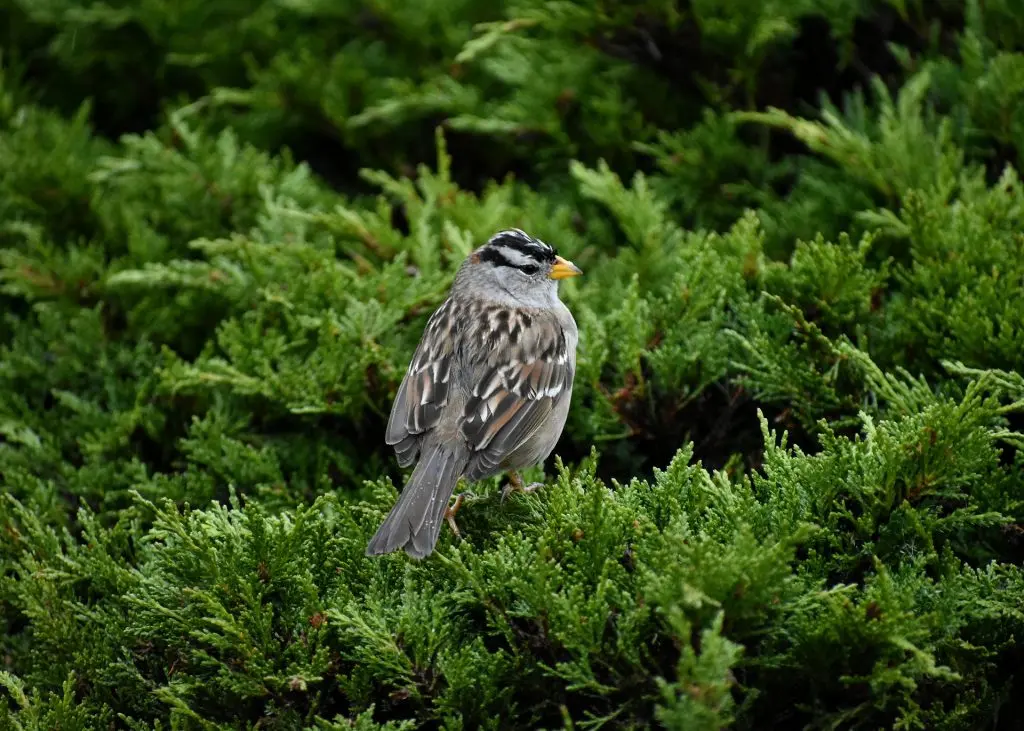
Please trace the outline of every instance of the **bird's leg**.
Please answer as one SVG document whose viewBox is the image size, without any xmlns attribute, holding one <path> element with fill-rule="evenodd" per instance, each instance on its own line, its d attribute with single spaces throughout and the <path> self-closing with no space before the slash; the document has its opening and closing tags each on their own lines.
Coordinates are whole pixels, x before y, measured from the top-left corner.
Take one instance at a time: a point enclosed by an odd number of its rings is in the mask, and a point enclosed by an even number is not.
<svg viewBox="0 0 1024 731">
<path fill-rule="evenodd" d="M 462 493 L 456 496 L 455 502 L 446 509 L 445 517 L 452 531 L 458 539 L 462 537 L 455 521 L 455 516 L 462 505 L 464 500 L 464 494 Z"/>
<path fill-rule="evenodd" d="M 528 485 L 524 486 L 521 477 L 518 472 L 513 470 L 506 473 L 508 480 L 508 485 L 502 490 L 501 497 L 502 501 L 513 492 L 518 492 L 526 494 L 531 493 L 544 486 L 542 482 L 534 482 Z"/>
</svg>

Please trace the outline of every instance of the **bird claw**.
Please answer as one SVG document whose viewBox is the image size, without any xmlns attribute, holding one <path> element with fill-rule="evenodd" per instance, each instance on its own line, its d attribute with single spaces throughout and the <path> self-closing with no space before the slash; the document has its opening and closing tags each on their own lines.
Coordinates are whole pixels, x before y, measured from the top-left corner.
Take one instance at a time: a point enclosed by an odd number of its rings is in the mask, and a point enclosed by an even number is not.
<svg viewBox="0 0 1024 731">
<path fill-rule="evenodd" d="M 445 518 L 449 526 L 456 537 L 461 539 L 461 534 L 455 521 L 455 516 L 462 505 L 464 501 L 464 494 L 461 493 L 456 496 L 455 502 L 446 509 Z"/>
<path fill-rule="evenodd" d="M 509 483 L 502 489 L 501 496 L 501 503 L 513 492 L 517 492 L 525 494 L 532 493 L 545 485 L 541 482 L 534 482 L 524 486 L 521 478 L 518 474 L 513 472 L 508 474 Z"/>
</svg>

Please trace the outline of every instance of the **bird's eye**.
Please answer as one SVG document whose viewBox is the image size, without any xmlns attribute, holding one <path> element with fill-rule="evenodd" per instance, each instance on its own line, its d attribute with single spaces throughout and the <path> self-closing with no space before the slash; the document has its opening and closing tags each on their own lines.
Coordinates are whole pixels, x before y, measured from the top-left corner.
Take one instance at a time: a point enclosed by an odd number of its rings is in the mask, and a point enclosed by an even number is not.
<svg viewBox="0 0 1024 731">
<path fill-rule="evenodd" d="M 519 267 L 521 271 L 528 275 L 534 275 L 539 271 L 539 267 L 535 265 L 524 265 Z"/>
</svg>

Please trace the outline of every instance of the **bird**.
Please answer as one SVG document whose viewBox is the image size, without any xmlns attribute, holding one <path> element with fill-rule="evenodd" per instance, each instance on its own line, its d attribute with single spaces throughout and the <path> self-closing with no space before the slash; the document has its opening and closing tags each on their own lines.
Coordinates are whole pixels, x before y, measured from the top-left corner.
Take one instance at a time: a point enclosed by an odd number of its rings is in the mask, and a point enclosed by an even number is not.
<svg viewBox="0 0 1024 731">
<path fill-rule="evenodd" d="M 565 427 L 574 383 L 579 335 L 576 321 L 557 293 L 560 281 L 584 273 L 574 263 L 557 254 L 554 247 L 516 227 L 499 231 L 462 260 L 446 297 L 429 318 L 394 399 L 384 438 L 402 468 L 415 466 L 397 500 L 366 548 L 366 556 L 378 556 L 403 549 L 412 559 L 424 559 L 434 552 L 444 520 L 459 535 L 453 516 L 463 502 L 461 493 L 450 508 L 451 497 L 460 479 L 473 483 L 503 473 L 509 481 L 504 491 L 532 492 L 543 484 L 523 485 L 519 470 L 542 464 L 553 450 Z"/>
</svg>

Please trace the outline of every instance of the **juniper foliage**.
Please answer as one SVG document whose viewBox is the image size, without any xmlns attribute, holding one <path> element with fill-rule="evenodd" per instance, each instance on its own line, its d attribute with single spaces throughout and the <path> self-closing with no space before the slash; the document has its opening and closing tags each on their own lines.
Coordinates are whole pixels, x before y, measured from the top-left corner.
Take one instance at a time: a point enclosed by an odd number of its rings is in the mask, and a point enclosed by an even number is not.
<svg viewBox="0 0 1024 731">
<path fill-rule="evenodd" d="M 438 0 L 429 3 L 0 1 L 0 429 L 0 728 L 41 729 L 782 728 L 1012 729 L 1021 715 L 1024 616 L 1024 252 L 1021 169 L 1022 16 L 1011 2 L 913 4 L 857 1 L 640 3 Z M 403 480 L 381 437 L 392 397 L 423 326 L 468 250 L 505 226 L 519 226 L 553 243 L 587 272 L 561 290 L 580 325 L 582 343 L 572 411 L 554 460 L 527 477 L 548 482 L 542 491 L 501 501 L 497 478 L 473 486 L 459 518 L 463 541 L 446 533 L 430 561 L 362 554 Z"/>
</svg>

